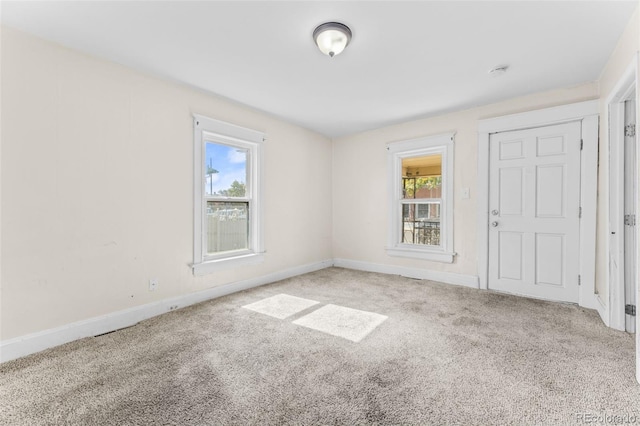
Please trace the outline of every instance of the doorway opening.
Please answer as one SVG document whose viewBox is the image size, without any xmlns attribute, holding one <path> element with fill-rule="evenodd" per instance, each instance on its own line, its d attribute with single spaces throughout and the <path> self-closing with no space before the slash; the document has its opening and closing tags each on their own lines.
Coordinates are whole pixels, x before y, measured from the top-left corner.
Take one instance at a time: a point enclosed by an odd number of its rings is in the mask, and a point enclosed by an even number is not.
<svg viewBox="0 0 640 426">
<path fill-rule="evenodd" d="M 625 168 L 624 189 L 624 220 L 625 226 L 624 239 L 625 257 L 624 261 L 625 269 L 624 275 L 625 279 L 625 330 L 630 333 L 635 333 L 635 314 L 637 279 L 637 252 L 636 223 L 637 211 L 636 194 L 637 190 L 636 133 L 636 118 L 635 91 L 631 100 L 625 100 L 624 163 Z"/>
<path fill-rule="evenodd" d="M 609 326 L 613 328 L 631 333 L 636 333 L 636 318 L 635 311 L 637 295 L 638 269 L 638 229 L 637 225 L 638 187 L 638 151 L 636 147 L 637 95 L 636 84 L 637 74 L 636 57 L 608 99 L 609 121 L 609 253 L 609 299 L 607 305 L 609 309 Z"/>
<path fill-rule="evenodd" d="M 638 290 L 638 225 L 637 220 L 638 194 L 638 169 L 640 149 L 636 149 L 637 135 L 636 128 L 638 109 L 638 54 L 636 54 L 631 63 L 607 99 L 608 112 L 609 154 L 609 214 L 608 243 L 609 263 L 608 302 L 605 306 L 608 310 L 608 325 L 613 328 L 635 334 L 636 346 L 636 378 L 640 383 L 640 334 L 638 330 L 639 318 L 636 314 Z"/>
</svg>

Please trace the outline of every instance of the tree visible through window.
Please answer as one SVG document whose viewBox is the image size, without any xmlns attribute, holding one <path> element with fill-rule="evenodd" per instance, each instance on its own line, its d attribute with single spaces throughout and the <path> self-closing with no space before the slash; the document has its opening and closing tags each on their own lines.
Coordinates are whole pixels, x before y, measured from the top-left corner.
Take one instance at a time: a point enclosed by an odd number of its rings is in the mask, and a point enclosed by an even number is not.
<svg viewBox="0 0 640 426">
<path fill-rule="evenodd" d="M 207 141 L 205 156 L 207 173 L 205 177 L 205 192 L 207 205 L 205 222 L 206 232 L 206 254 L 212 254 L 248 248 L 250 202 L 247 189 L 247 166 L 248 150 L 219 143 Z"/>
<path fill-rule="evenodd" d="M 402 223 L 401 242 L 407 244 L 416 244 L 434 246 L 440 246 L 440 214 L 442 182 L 442 155 L 433 155 L 402 159 L 402 186 L 403 190 L 402 213 Z"/>
<path fill-rule="evenodd" d="M 453 177 L 454 133 L 447 133 L 391 143 L 387 144 L 388 154 L 389 222 L 386 252 L 391 256 L 409 257 L 451 263 L 455 255 L 453 248 Z"/>
<path fill-rule="evenodd" d="M 263 242 L 261 189 L 262 147 L 266 137 L 263 133 L 194 114 L 194 255 L 193 270 L 195 275 L 202 275 L 228 266 L 257 263 L 263 260 L 264 247 Z"/>
</svg>

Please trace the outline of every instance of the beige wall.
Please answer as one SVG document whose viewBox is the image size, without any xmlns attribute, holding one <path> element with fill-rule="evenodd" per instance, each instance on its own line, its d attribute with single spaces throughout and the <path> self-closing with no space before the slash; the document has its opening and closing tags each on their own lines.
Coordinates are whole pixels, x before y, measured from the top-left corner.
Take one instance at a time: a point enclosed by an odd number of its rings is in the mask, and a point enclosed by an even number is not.
<svg viewBox="0 0 640 426">
<path fill-rule="evenodd" d="M 2 223 L 2 340 L 8 339 L 146 303 L 331 258 L 331 141 L 324 137 L 231 102 L 54 45 L 10 29 L 2 29 Z M 193 141 L 192 112 L 265 132 L 268 137 L 265 147 L 265 239 L 267 252 L 263 264 L 233 269 L 197 278 L 191 273 L 193 230 Z M 148 279 L 159 277 L 159 289 L 155 292 L 148 291 Z"/>
<path fill-rule="evenodd" d="M 575 87 L 536 94 L 463 111 L 401 124 L 334 140 L 333 162 L 334 202 L 333 253 L 335 258 L 349 259 L 388 265 L 427 269 L 477 276 L 477 236 L 476 223 L 477 131 L 478 121 L 482 119 L 598 98 L 601 93 L 604 99 L 629 64 L 638 48 L 638 11 L 636 10 L 609 61 L 599 81 Z M 442 133 L 456 130 L 455 151 L 454 249 L 458 254 L 453 264 L 391 257 L 385 253 L 387 221 L 386 143 Z M 607 266 L 606 231 L 608 189 L 607 142 L 605 126 L 601 126 L 599 187 L 598 204 L 597 264 L 596 285 L 599 292 L 606 293 L 606 270 Z M 462 188 L 471 188 L 471 199 L 461 199 Z M 604 101 L 602 99 L 602 117 L 606 117 Z M 346 214 L 352 211 L 358 211 L 358 214 Z M 348 186 L 342 182 L 352 182 Z"/>
<path fill-rule="evenodd" d="M 608 305 L 608 262 L 609 256 L 607 250 L 609 210 L 608 200 L 609 194 L 609 160 L 608 151 L 609 139 L 608 112 L 607 99 L 622 76 L 632 62 L 637 60 L 636 55 L 640 45 L 640 15 L 637 8 L 626 28 L 601 75 L 599 81 L 600 103 L 599 171 L 598 194 L 597 254 L 596 271 L 596 291 L 599 295 L 602 302 Z"/>
<path fill-rule="evenodd" d="M 4 340 L 143 304 L 326 259 L 335 258 L 477 275 L 476 205 L 477 195 L 477 124 L 482 119 L 607 96 L 640 45 L 637 11 L 598 82 L 537 94 L 436 117 L 418 120 L 346 137 L 334 141 L 230 101 L 127 69 L 6 28 L 2 30 L 1 121 L 1 274 L 0 339 Z M 188 265 L 192 260 L 192 113 L 198 113 L 267 133 L 265 190 L 266 258 L 265 263 L 195 278 Z M 457 131 L 455 146 L 455 262 L 451 264 L 390 257 L 385 254 L 387 220 L 386 143 L 452 131 Z M 606 294 L 606 216 L 607 182 L 606 129 L 601 125 L 598 235 L 597 289 Z M 148 292 L 148 279 L 159 277 L 159 291 Z M 461 199 L 461 189 L 470 187 L 471 199 Z"/>
<path fill-rule="evenodd" d="M 477 276 L 477 232 L 476 227 L 478 121 L 487 118 L 598 98 L 597 84 L 591 83 L 575 87 L 537 94 L 463 111 L 401 124 L 335 140 L 333 148 L 333 189 L 334 193 L 333 228 L 333 257 L 389 265 L 435 270 Z M 388 256 L 385 251 L 388 224 L 387 195 L 388 190 L 386 169 L 387 153 L 384 145 L 388 142 L 411 139 L 421 136 L 444 133 L 455 130 L 454 201 L 454 250 L 458 253 L 453 264 L 393 257 Z M 471 198 L 461 199 L 462 188 L 470 188 Z"/>
</svg>

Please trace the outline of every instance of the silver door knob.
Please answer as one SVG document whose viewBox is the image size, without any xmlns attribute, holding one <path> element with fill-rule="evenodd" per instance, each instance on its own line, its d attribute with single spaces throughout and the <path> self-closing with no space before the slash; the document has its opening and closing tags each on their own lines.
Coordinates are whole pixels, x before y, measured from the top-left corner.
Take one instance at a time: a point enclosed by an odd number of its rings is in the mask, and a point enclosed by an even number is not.
<svg viewBox="0 0 640 426">
<path fill-rule="evenodd" d="M 495 216 L 498 215 L 499 211 L 498 213 L 498 210 L 493 210 L 492 209 L 491 214 Z"/>
<path fill-rule="evenodd" d="M 496 221 L 495 221 L 491 223 L 491 226 L 496 227 L 498 226 L 498 222 Z"/>
</svg>

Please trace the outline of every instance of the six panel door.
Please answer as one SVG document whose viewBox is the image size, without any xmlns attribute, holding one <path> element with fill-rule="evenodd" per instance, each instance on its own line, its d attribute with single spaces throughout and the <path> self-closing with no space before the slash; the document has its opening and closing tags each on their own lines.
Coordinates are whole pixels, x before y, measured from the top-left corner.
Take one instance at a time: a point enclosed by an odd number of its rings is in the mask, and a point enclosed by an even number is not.
<svg viewBox="0 0 640 426">
<path fill-rule="evenodd" d="M 490 289 L 551 300 L 578 303 L 579 246 L 580 166 L 581 122 L 562 124 L 531 129 L 493 134 L 490 138 L 489 259 L 489 276 L 488 285 Z"/>
</svg>

